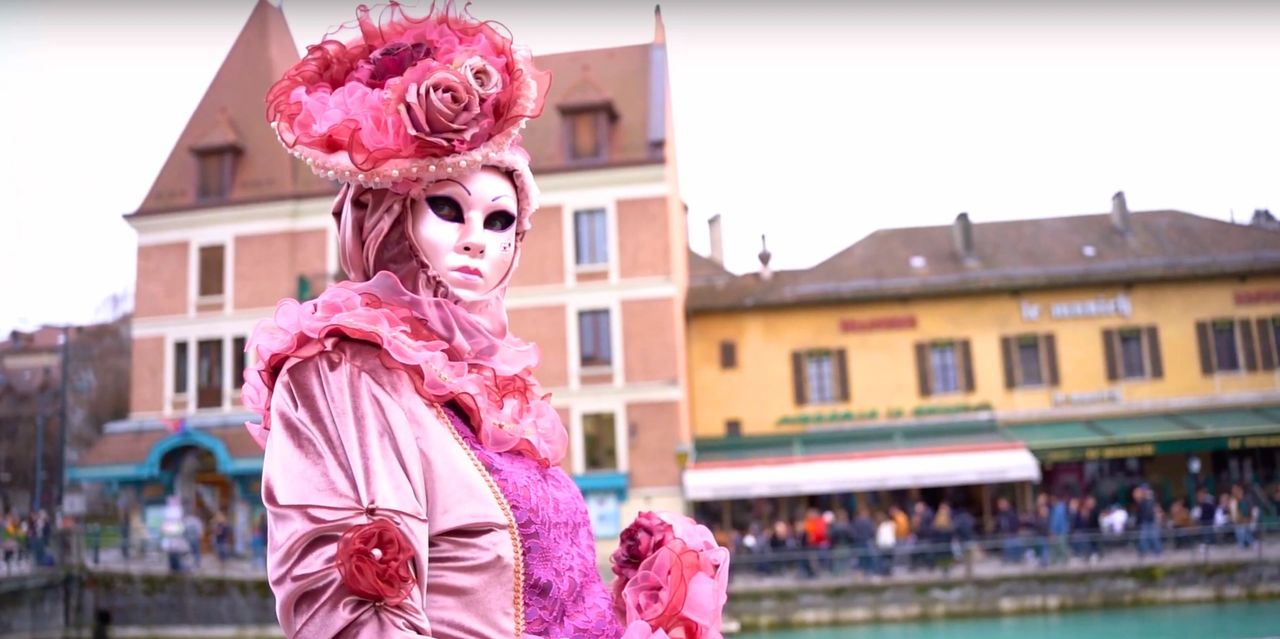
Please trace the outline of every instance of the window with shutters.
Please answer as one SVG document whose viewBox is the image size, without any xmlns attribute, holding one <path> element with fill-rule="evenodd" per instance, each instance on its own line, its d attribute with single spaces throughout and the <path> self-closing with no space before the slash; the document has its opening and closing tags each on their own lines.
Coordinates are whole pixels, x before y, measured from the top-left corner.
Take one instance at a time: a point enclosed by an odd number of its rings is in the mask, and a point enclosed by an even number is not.
<svg viewBox="0 0 1280 639">
<path fill-rule="evenodd" d="M 793 380 L 795 388 L 795 402 L 799 405 L 828 404 L 849 401 L 846 353 L 844 349 L 814 349 L 793 353 Z"/>
<path fill-rule="evenodd" d="M 1250 319 L 1226 318 L 1216 318 L 1195 323 L 1202 373 L 1206 375 L 1228 372 L 1257 371 L 1259 363 L 1257 342 L 1262 340 L 1255 340 L 1255 323 Z M 1267 337 L 1273 337 L 1275 333 L 1270 333 Z"/>
<path fill-rule="evenodd" d="M 1102 332 L 1104 343 L 1104 355 L 1108 381 L 1143 379 L 1158 379 L 1163 376 L 1162 363 L 1158 334 L 1158 329 L 1154 326 L 1138 327 L 1131 326 L 1112 329 L 1106 329 Z"/>
<path fill-rule="evenodd" d="M 919 388 L 922 397 L 963 392 L 972 392 L 974 388 L 970 345 L 968 340 L 937 340 L 929 342 L 916 343 L 916 359 Z"/>
<path fill-rule="evenodd" d="M 1053 334 L 1023 334 L 1001 338 L 1001 346 L 1006 388 L 1019 388 L 1057 386 L 1059 381 L 1055 339 Z"/>
<path fill-rule="evenodd" d="M 1260 318 L 1256 320 L 1260 367 L 1266 371 L 1272 371 L 1280 366 L 1280 316 Z"/>
</svg>

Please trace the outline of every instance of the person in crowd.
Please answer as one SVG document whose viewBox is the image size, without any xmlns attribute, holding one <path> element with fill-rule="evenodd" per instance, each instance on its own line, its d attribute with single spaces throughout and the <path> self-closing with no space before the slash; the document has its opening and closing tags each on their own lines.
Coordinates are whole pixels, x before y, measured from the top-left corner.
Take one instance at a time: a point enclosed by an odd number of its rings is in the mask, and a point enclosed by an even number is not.
<svg viewBox="0 0 1280 639">
<path fill-rule="evenodd" d="M 945 501 L 940 503 L 934 516 L 930 533 L 926 541 L 932 546 L 929 554 L 931 567 L 940 563 L 944 566 L 948 566 L 950 561 L 955 557 L 952 547 L 955 532 L 954 515 L 951 505 Z"/>
<path fill-rule="evenodd" d="M 124 506 L 120 514 L 119 528 L 120 548 L 122 558 L 127 562 L 130 558 L 131 545 L 130 540 L 132 527 L 131 522 L 130 509 Z"/>
<path fill-rule="evenodd" d="M 202 546 L 204 534 L 204 526 L 199 516 L 192 509 L 187 512 L 183 519 L 183 534 L 190 550 L 190 554 L 193 568 L 199 569 L 201 565 Z"/>
<path fill-rule="evenodd" d="M 971 512 L 968 507 L 958 507 L 955 512 L 954 520 L 955 538 L 954 552 L 957 560 L 965 560 L 974 550 L 976 541 L 977 525 L 976 517 Z"/>
<path fill-rule="evenodd" d="M 857 561 L 857 567 L 867 575 L 879 573 L 878 558 L 879 552 L 876 548 L 876 524 L 873 520 L 869 509 L 864 506 L 858 508 L 856 516 L 851 527 L 852 546 L 855 550 Z"/>
<path fill-rule="evenodd" d="M 13 513 L 7 513 L 4 519 L 3 527 L 0 527 L 0 552 L 2 552 L 7 574 L 12 574 L 13 566 L 17 556 L 19 545 L 19 535 L 20 529 L 17 518 Z"/>
<path fill-rule="evenodd" d="M 878 573 L 884 576 L 890 576 L 892 572 L 898 527 L 893 518 L 882 511 L 877 513 L 878 524 L 876 528 L 875 543 L 878 553 L 877 563 Z"/>
<path fill-rule="evenodd" d="M 1203 545 L 1212 544 L 1214 539 L 1213 530 L 1217 506 L 1210 492 L 1202 487 L 1197 490 L 1195 507 L 1191 511 L 1198 530 L 1198 540 Z"/>
<path fill-rule="evenodd" d="M 1069 505 L 1063 496 L 1059 495 L 1051 500 L 1049 507 L 1048 523 L 1050 563 L 1056 563 L 1065 562 L 1068 557 L 1068 538 L 1070 531 L 1071 517 Z"/>
<path fill-rule="evenodd" d="M 1230 492 L 1225 492 L 1220 495 L 1217 502 L 1217 507 L 1215 511 L 1214 526 L 1214 533 L 1215 537 L 1218 541 L 1222 541 L 1232 535 L 1231 528 L 1232 518 L 1234 511 L 1234 506 L 1232 497 Z"/>
<path fill-rule="evenodd" d="M 1099 556 L 1099 545 L 1097 541 L 1100 531 L 1099 514 L 1097 508 L 1097 500 L 1090 494 L 1079 501 L 1079 508 L 1075 511 L 1071 527 L 1072 547 L 1076 554 L 1092 563 L 1096 562 Z"/>
<path fill-rule="evenodd" d="M 1153 491 L 1145 483 L 1134 489 L 1133 493 L 1136 511 L 1135 516 L 1138 532 L 1137 550 L 1140 556 L 1152 555 L 1157 556 L 1161 554 L 1163 549 L 1160 534 L 1157 507 Z"/>
<path fill-rule="evenodd" d="M 183 508 L 177 496 L 171 496 L 165 507 L 164 520 L 161 526 L 161 549 L 167 556 L 170 573 L 179 573 L 185 569 L 182 559 L 191 550 L 185 534 Z"/>
<path fill-rule="evenodd" d="M 1250 548 L 1254 542 L 1255 533 L 1260 514 L 1259 509 L 1250 496 L 1245 491 L 1241 484 L 1237 484 L 1232 487 L 1232 507 L 1231 520 L 1234 526 L 1234 533 L 1237 544 L 1243 548 Z"/>
<path fill-rule="evenodd" d="M 86 535 L 91 555 L 91 561 L 95 566 L 99 564 L 101 546 L 102 542 L 102 528 L 99 522 L 95 521 L 89 523 L 86 527 Z"/>
<path fill-rule="evenodd" d="M 911 554 L 909 565 L 913 569 L 921 565 L 932 567 L 933 559 L 925 549 L 931 540 L 933 533 L 935 512 L 923 501 L 917 501 L 913 506 L 910 520 L 911 530 L 907 540 L 908 544 L 907 549 Z"/>
<path fill-rule="evenodd" d="M 212 535 L 215 552 L 221 567 L 225 567 L 226 562 L 230 555 L 231 545 L 231 529 L 227 521 L 226 517 L 221 511 L 215 514 L 212 524 Z"/>
<path fill-rule="evenodd" d="M 1041 493 L 1037 499 L 1035 509 L 1026 525 L 1033 531 L 1035 552 L 1040 567 L 1048 566 L 1050 559 L 1050 524 L 1051 506 L 1047 494 Z"/>
<path fill-rule="evenodd" d="M 1019 563 L 1022 558 L 1022 549 L 1019 537 L 1020 527 L 1019 515 L 1006 497 L 999 497 L 996 504 L 996 531 L 1001 540 L 1002 560 L 1006 563 L 1012 564 Z"/>
<path fill-rule="evenodd" d="M 1195 531 L 1196 523 L 1191 514 L 1191 510 L 1187 508 L 1182 501 L 1178 500 L 1170 506 L 1168 524 L 1173 537 L 1174 548 L 1184 548 L 1192 542 Z"/>
</svg>

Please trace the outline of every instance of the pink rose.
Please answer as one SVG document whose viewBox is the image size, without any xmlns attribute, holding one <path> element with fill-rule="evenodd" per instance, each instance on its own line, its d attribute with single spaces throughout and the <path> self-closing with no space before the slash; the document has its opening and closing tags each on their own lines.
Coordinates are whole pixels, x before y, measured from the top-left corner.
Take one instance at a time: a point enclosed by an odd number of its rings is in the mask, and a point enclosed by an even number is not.
<svg viewBox="0 0 1280 639">
<path fill-rule="evenodd" d="M 619 546 L 611 556 L 612 571 L 620 580 L 629 580 L 633 578 L 642 563 L 667 543 L 675 538 L 672 527 L 657 514 L 652 512 L 642 512 L 637 516 L 636 520 L 621 533 Z"/>
<path fill-rule="evenodd" d="M 704 563 L 701 553 L 688 547 L 681 540 L 671 540 L 643 562 L 635 575 L 623 589 L 624 622 L 629 626 L 641 620 L 655 630 L 664 630 L 669 636 L 685 639 L 721 639 L 721 610 L 724 596 L 717 590 L 720 586 L 718 576 L 703 571 Z"/>
<path fill-rule="evenodd" d="M 503 87 L 503 77 L 495 67 L 480 56 L 473 56 L 461 64 L 460 69 L 476 93 L 482 98 L 493 95 L 501 91 Z"/>
<path fill-rule="evenodd" d="M 408 84 L 404 99 L 398 109 L 404 124 L 411 135 L 446 152 L 466 150 L 469 140 L 479 127 L 480 104 L 478 95 L 464 75 L 459 71 L 426 59 L 409 71 L 402 79 Z"/>
</svg>

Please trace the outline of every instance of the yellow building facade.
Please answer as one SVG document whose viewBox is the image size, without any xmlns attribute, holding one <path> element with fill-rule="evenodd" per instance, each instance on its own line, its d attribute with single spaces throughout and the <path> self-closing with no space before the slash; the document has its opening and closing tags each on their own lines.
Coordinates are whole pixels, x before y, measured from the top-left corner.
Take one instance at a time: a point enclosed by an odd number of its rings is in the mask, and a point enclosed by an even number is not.
<svg viewBox="0 0 1280 639">
<path fill-rule="evenodd" d="M 1262 398 L 1280 392 L 1280 378 L 1274 365 L 1262 370 L 1260 348 L 1275 341 L 1258 338 L 1257 321 L 1280 316 L 1280 297 L 1254 303 L 1258 292 L 1280 291 L 1280 275 L 1246 278 L 1218 278 L 1112 286 L 1067 287 L 1044 290 L 718 312 L 692 315 L 688 331 L 693 424 L 696 438 L 725 437 L 727 423 L 738 421 L 742 435 L 774 435 L 824 423 L 854 426 L 941 413 L 992 410 L 1004 420 L 1019 421 L 1068 415 L 1088 406 L 1101 413 L 1109 407 L 1117 412 L 1197 401 L 1209 406 L 1239 395 Z M 797 404 L 793 391 L 793 355 L 799 352 L 845 351 L 849 398 L 834 394 L 832 401 Z M 1201 367 L 1197 323 L 1232 320 L 1238 342 L 1241 320 L 1252 326 L 1256 366 L 1205 373 Z M 1008 387 L 1005 379 L 1002 340 L 1051 334 L 1055 341 L 1057 382 Z M 916 349 L 921 344 L 957 343 L 967 341 L 971 355 L 972 391 L 965 383 L 941 392 L 921 393 Z M 1138 330 L 1143 341 L 1154 326 L 1159 344 L 1142 343 L 1145 352 L 1158 348 L 1163 371 L 1109 379 L 1104 332 Z M 1052 315 L 1052 309 L 1092 303 L 1106 311 L 1082 316 Z M 721 354 L 728 343 L 738 352 L 736 367 L 722 367 Z"/>
<path fill-rule="evenodd" d="M 1267 224 L 1232 224 L 1175 211 L 1130 212 L 1118 193 L 1108 214 L 976 224 L 963 213 L 949 226 L 880 230 L 809 270 L 770 272 L 766 264 L 759 273 L 732 276 L 711 259 L 696 259 L 691 270 L 687 335 L 694 449 L 683 479 L 688 500 L 723 505 L 726 526 L 758 515 L 760 498 L 781 498 L 793 507 L 863 504 L 865 495 L 901 503 L 929 491 L 936 501 L 958 499 L 989 517 L 993 495 L 1007 495 L 1029 505 L 1033 490 L 1122 500 L 1133 484 L 1153 481 L 1170 500 L 1240 482 L 1265 490 L 1280 475 L 1280 231 Z"/>
</svg>

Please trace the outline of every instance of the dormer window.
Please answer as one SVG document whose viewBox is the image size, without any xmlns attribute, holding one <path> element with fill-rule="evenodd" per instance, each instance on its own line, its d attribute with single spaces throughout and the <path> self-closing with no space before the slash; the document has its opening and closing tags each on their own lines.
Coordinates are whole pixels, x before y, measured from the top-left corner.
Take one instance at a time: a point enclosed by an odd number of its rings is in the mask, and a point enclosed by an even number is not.
<svg viewBox="0 0 1280 639">
<path fill-rule="evenodd" d="M 219 200 L 227 198 L 230 194 L 240 149 L 233 147 L 221 147 L 219 148 L 200 150 L 195 152 L 197 163 L 197 199 L 202 200 Z"/>
<path fill-rule="evenodd" d="M 565 151 L 566 157 L 570 163 L 599 162 L 607 160 L 609 135 L 612 123 L 618 118 L 609 102 L 591 104 L 580 104 L 561 108 L 564 126 Z"/>
</svg>

